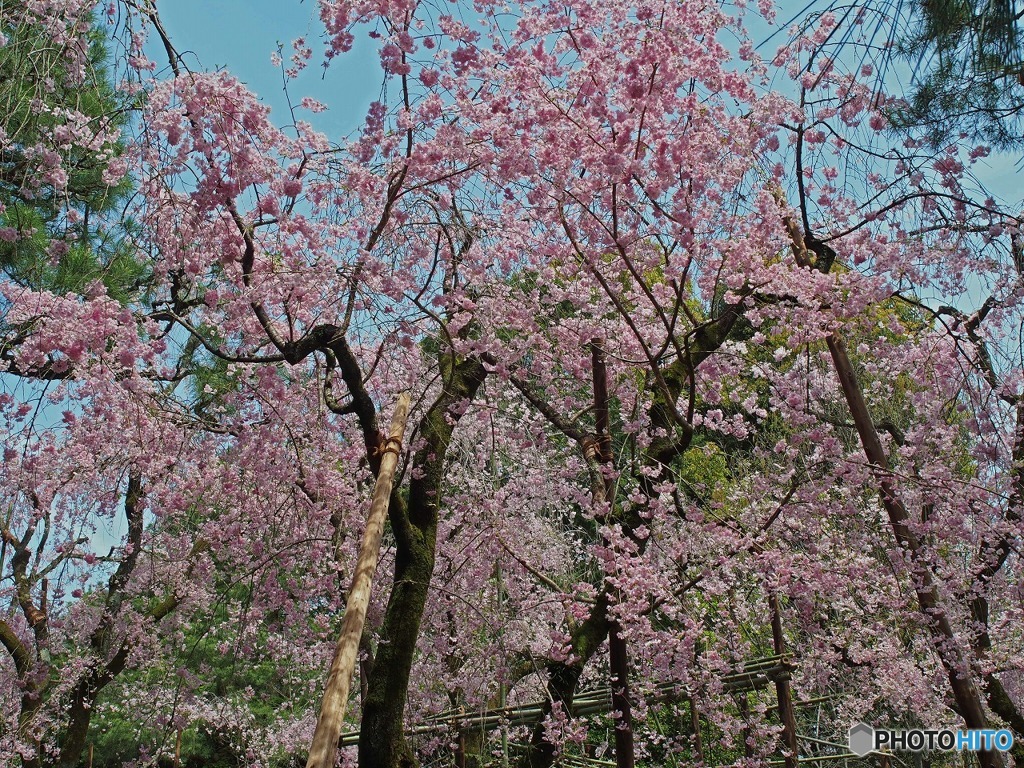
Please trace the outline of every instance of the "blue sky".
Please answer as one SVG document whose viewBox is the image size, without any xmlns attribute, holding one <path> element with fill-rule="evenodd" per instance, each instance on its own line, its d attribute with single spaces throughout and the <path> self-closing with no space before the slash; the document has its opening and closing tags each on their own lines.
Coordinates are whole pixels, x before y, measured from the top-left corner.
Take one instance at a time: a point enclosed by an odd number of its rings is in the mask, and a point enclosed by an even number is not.
<svg viewBox="0 0 1024 768">
<path fill-rule="evenodd" d="M 199 70 L 228 69 L 260 96 L 271 108 L 276 122 L 282 126 L 289 122 L 280 69 L 271 64 L 271 55 L 281 45 L 286 62 L 292 51 L 292 40 L 304 36 L 314 52 L 308 68 L 289 88 L 294 104 L 304 96 L 311 96 L 328 106 L 328 111 L 317 116 L 304 110 L 300 116 L 336 141 L 356 130 L 362 122 L 369 104 L 379 96 L 382 79 L 377 58 L 367 34 L 357 34 L 355 46 L 350 53 L 335 59 L 325 74 L 321 66 L 323 59 L 321 46 L 323 27 L 317 16 L 317 4 L 312 0 L 163 0 L 158 5 L 163 22 L 172 40 L 189 66 Z M 991 156 L 973 169 L 996 194 L 1010 200 L 1020 200 L 1018 157 Z M 804 1 L 782 0 L 778 20 L 784 22 L 805 5 Z M 783 41 L 784 36 L 775 36 L 761 52 L 768 55 Z M 156 61 L 163 62 L 163 49 L 155 49 L 152 54 Z"/>
<path fill-rule="evenodd" d="M 293 51 L 291 41 L 304 36 L 314 52 L 307 69 L 288 87 L 292 100 L 296 104 L 306 95 L 328 105 L 328 111 L 319 115 L 302 110 L 300 118 L 310 122 L 336 140 L 356 129 L 361 124 L 370 103 L 379 96 L 382 79 L 377 58 L 365 34 L 359 37 L 351 53 L 334 59 L 326 74 L 321 66 L 323 59 L 321 44 L 323 27 L 317 15 L 317 4 L 311 0 L 169 0 L 157 3 L 161 19 L 172 41 L 189 67 L 198 70 L 228 69 L 268 104 L 278 125 L 289 122 L 286 99 L 283 92 L 281 68 L 271 64 L 271 55 L 281 46 L 286 65 Z M 166 59 L 161 48 L 154 48 L 150 54 L 159 65 Z"/>
</svg>

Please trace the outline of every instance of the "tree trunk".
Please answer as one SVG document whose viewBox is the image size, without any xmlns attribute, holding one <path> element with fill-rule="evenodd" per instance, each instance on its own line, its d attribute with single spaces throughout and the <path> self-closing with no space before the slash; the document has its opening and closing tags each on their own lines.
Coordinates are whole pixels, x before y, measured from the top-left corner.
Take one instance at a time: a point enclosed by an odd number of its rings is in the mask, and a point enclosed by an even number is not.
<svg viewBox="0 0 1024 768">
<path fill-rule="evenodd" d="M 548 715 L 557 703 L 565 712 L 571 714 L 576 690 L 583 670 L 608 634 L 609 624 L 607 615 L 608 601 L 607 591 L 602 590 L 586 620 L 572 633 L 571 645 L 575 659 L 572 663 L 556 662 L 548 665 L 547 700 L 543 715 Z M 529 747 L 523 761 L 528 768 L 551 768 L 556 758 L 554 746 L 546 740 L 543 719 L 534 728 Z"/>
<path fill-rule="evenodd" d="M 447 451 L 460 411 L 452 407 L 473 397 L 487 374 L 480 361 L 470 359 L 456 365 L 447 360 L 441 363 L 446 385 L 419 424 L 418 433 L 423 445 L 415 453 L 407 503 L 399 493 L 392 493 L 389 516 L 396 543 L 395 569 L 392 589 L 381 628 L 377 654 L 369 677 L 367 695 L 363 707 L 358 759 L 360 768 L 408 768 L 417 764 L 403 733 L 404 709 L 421 620 L 427 599 L 434 566 L 437 528 Z"/>
<path fill-rule="evenodd" d="M 614 723 L 615 758 L 617 768 L 634 768 L 635 763 L 632 710 L 630 698 L 628 648 L 618 621 L 612 617 L 609 623 L 609 656 L 611 697 Z M 606 358 L 601 341 L 595 339 L 591 344 L 597 458 L 599 475 L 594 484 L 596 490 L 593 501 L 596 506 L 608 504 L 614 507 L 614 493 L 609 490 L 609 477 L 615 466 L 610 435 L 610 421 Z"/>
<path fill-rule="evenodd" d="M 380 634 L 381 639 L 368 685 L 368 693 L 363 709 L 359 743 L 359 768 L 407 768 L 417 763 L 405 739 L 403 730 L 404 710 L 411 671 L 423 610 L 426 603 L 434 562 L 436 523 L 425 530 L 417 543 L 400 547 L 396 559 L 394 582 Z"/>
<path fill-rule="evenodd" d="M 99 662 L 100 666 L 89 673 L 77 684 L 72 693 L 67 725 L 60 744 L 59 765 L 67 768 L 78 765 L 82 754 L 88 742 L 88 733 L 96 700 L 104 688 L 123 671 L 129 657 L 129 649 L 126 644 L 122 644 L 112 658 L 106 663 Z"/>
</svg>

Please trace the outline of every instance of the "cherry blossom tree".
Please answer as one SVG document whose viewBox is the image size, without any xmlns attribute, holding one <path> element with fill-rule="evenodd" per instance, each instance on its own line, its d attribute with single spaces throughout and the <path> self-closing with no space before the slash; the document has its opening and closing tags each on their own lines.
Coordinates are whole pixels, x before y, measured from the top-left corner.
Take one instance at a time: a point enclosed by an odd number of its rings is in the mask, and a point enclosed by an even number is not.
<svg viewBox="0 0 1024 768">
<path fill-rule="evenodd" d="M 522 728 L 522 764 L 543 767 L 585 748 L 592 725 L 575 706 L 585 688 L 610 686 L 607 747 L 621 766 L 684 754 L 710 763 L 705 725 L 731 760 L 795 759 L 804 750 L 793 700 L 829 696 L 838 732 L 855 719 L 979 728 L 1001 722 L 1024 737 L 1020 712 L 1020 367 L 1004 356 L 1018 344 L 1021 286 L 1018 220 L 970 187 L 968 167 L 985 149 L 885 146 L 887 103 L 878 83 L 826 55 L 835 20 L 825 17 L 769 62 L 759 57 L 745 31 L 749 9 L 712 4 L 478 3 L 472 8 L 322 0 L 326 76 L 336 76 L 357 34 L 375 39 L 385 87 L 354 138 L 327 137 L 312 125 L 323 105 L 306 98 L 282 121 L 230 73 L 188 70 L 150 3 L 120 6 L 138 111 L 111 176 L 128 172 L 137 190 L 131 209 L 133 257 L 150 278 L 144 295 L 114 297 L 101 283 L 65 295 L 8 278 L 3 285 L 5 375 L 5 478 L 3 673 L 17 693 L 4 701 L 3 750 L 27 765 L 80 760 L 94 709 L 118 716 L 103 690 L 154 700 L 165 735 L 199 721 L 248 734 L 232 748 L 245 764 L 273 764 L 273 741 L 301 759 L 315 722 L 308 679 L 293 680 L 295 708 L 256 730 L 241 700 L 214 702 L 198 683 L 141 682 L 122 672 L 175 665 L 183 637 L 215 630 L 242 664 L 264 660 L 326 671 L 390 409 L 402 391 L 415 403 L 389 507 L 390 528 L 364 635 L 354 760 L 363 768 L 410 766 L 430 750 L 482 765 L 491 747 L 466 713 L 519 703 L 544 702 Z M 80 42 L 88 26 L 57 24 L 83 5 L 55 4 L 34 21 Z M 42 165 L 26 176 L 59 188 L 61 156 L 18 149 Z M 301 40 L 283 75 L 290 92 L 315 53 Z M 657 727 L 660 713 L 690 714 L 689 734 Z M 441 714 L 453 729 L 430 740 L 411 735 Z M 770 696 L 746 663 L 770 656 Z M 166 56 L 167 69 L 147 58 L 147 33 Z M 110 519 L 124 519 L 105 547 L 99 532 Z"/>
</svg>

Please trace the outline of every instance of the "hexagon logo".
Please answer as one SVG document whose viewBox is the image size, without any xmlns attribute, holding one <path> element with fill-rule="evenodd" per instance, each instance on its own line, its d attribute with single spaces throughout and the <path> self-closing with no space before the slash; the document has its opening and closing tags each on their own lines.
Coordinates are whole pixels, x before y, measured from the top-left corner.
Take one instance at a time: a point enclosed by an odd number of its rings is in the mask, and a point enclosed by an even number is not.
<svg viewBox="0 0 1024 768">
<path fill-rule="evenodd" d="M 849 747 L 851 752 L 859 757 L 863 757 L 872 751 L 874 739 L 873 737 L 874 729 L 870 726 L 862 722 L 858 722 L 849 729 Z"/>
</svg>

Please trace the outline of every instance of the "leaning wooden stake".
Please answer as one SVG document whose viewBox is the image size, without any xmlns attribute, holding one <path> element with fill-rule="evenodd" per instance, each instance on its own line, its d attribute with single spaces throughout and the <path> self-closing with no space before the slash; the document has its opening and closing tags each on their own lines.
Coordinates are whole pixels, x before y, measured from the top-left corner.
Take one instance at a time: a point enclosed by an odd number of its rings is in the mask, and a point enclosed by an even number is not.
<svg viewBox="0 0 1024 768">
<path fill-rule="evenodd" d="M 982 695 L 970 672 L 971 660 L 962 648 L 944 607 L 940 587 L 926 558 L 924 546 L 913 523 L 912 515 L 899 496 L 894 473 L 867 405 L 861 386 L 841 335 L 835 331 L 825 338 L 833 365 L 871 471 L 877 483 L 879 499 L 888 516 L 895 539 L 907 555 L 909 569 L 920 608 L 933 639 L 933 645 L 946 671 L 956 708 L 969 730 L 987 730 L 989 726 Z M 803 268 L 812 268 L 812 255 L 807 246 L 805 236 L 792 216 L 785 214 L 783 221 L 790 236 L 797 265 Z M 992 749 L 977 752 L 981 768 L 1005 768 L 1005 753 Z M 773 193 L 781 206 L 787 207 L 784 193 L 778 188 Z"/>
<path fill-rule="evenodd" d="M 366 526 L 358 555 L 357 563 L 336 648 L 326 685 L 320 713 L 306 764 L 307 768 L 334 768 L 337 748 L 344 719 L 350 686 L 354 672 L 374 574 L 377 566 L 384 523 L 387 515 L 392 486 L 410 407 L 410 396 L 404 392 L 399 398 L 392 419 L 389 435 L 381 450 L 382 455 Z"/>
</svg>

